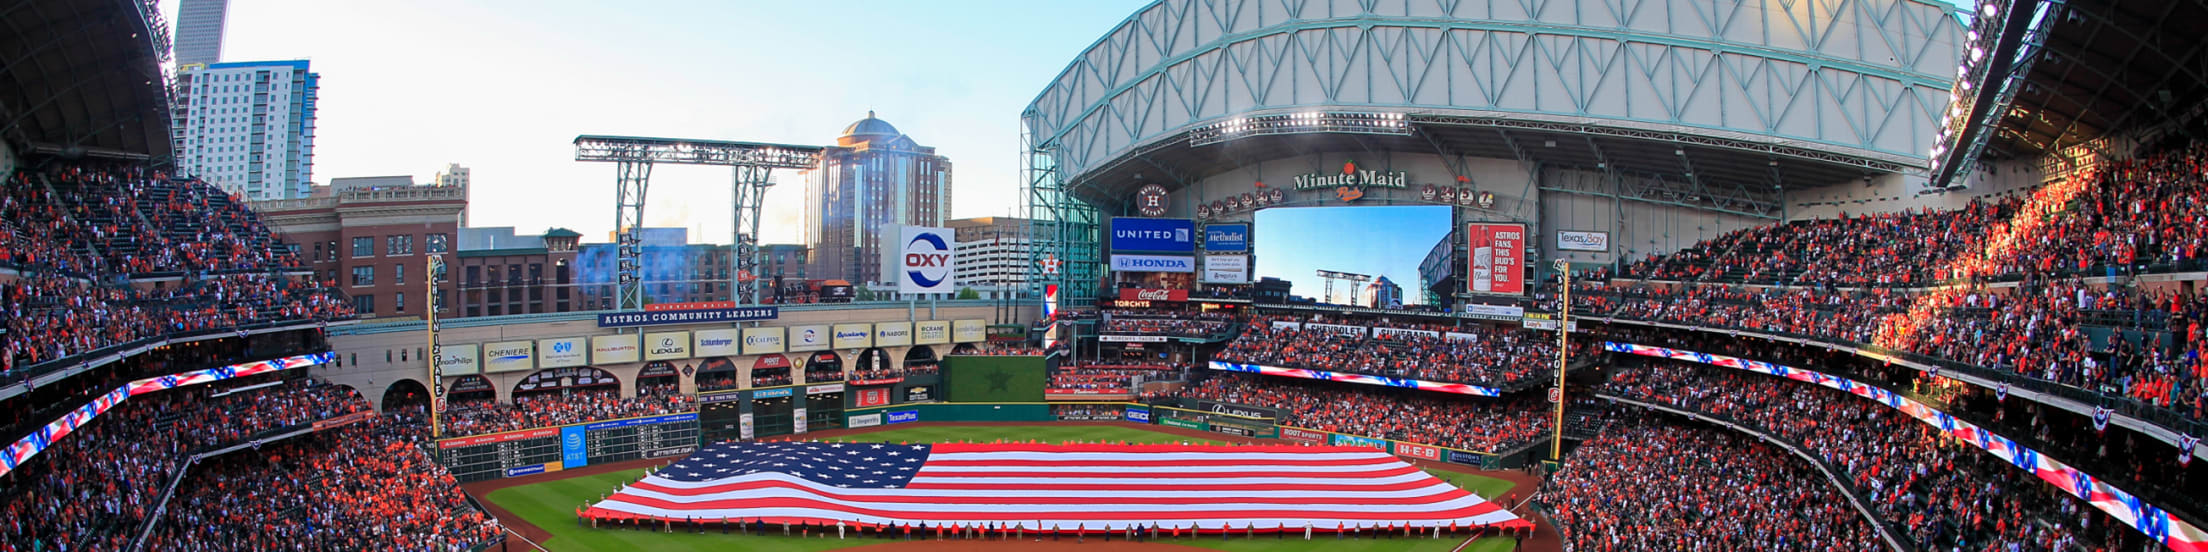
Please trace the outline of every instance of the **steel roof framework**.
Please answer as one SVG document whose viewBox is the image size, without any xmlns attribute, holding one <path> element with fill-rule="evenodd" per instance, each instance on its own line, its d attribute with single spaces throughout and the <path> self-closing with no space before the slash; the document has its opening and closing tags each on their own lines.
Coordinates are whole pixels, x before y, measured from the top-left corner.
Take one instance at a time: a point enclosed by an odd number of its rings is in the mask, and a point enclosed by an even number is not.
<svg viewBox="0 0 2208 552">
<path fill-rule="evenodd" d="M 825 148 L 817 146 L 663 138 L 587 135 L 575 138 L 575 161 L 616 163 L 616 230 L 619 234 L 616 297 L 616 310 L 643 309 L 643 284 L 638 275 L 641 225 L 652 166 L 659 163 L 723 166 L 733 167 L 734 227 L 737 231 L 731 279 L 732 298 L 740 305 L 758 304 L 765 279 L 757 277 L 759 264 L 758 229 L 763 198 L 773 169 L 809 169 L 817 165 Z"/>
</svg>

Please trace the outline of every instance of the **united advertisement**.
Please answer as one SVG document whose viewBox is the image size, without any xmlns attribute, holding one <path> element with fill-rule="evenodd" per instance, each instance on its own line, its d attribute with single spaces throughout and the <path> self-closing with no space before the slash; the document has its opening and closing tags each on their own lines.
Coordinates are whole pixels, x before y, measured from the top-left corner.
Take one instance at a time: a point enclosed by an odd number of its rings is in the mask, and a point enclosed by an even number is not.
<svg viewBox="0 0 2208 552">
<path fill-rule="evenodd" d="M 484 373 L 494 373 L 535 370 L 533 343 L 529 341 L 490 342 L 485 344 L 482 356 Z"/>
<path fill-rule="evenodd" d="M 830 326 L 823 325 L 790 326 L 788 339 L 789 343 L 788 350 L 794 352 L 819 351 L 832 348 Z"/>
<path fill-rule="evenodd" d="M 645 351 L 644 359 L 649 361 L 690 359 L 689 348 L 691 343 L 689 331 L 668 332 L 648 333 L 644 336 Z"/>
<path fill-rule="evenodd" d="M 700 358 L 735 356 L 742 354 L 739 344 L 741 330 L 733 328 L 723 329 L 700 330 L 693 332 L 694 340 L 693 354 Z"/>
<path fill-rule="evenodd" d="M 588 355 L 589 347 L 585 338 L 575 337 L 538 340 L 536 349 L 539 354 L 537 362 L 539 368 L 552 368 L 582 366 L 589 365 Z"/>
<path fill-rule="evenodd" d="M 1193 221 L 1186 219 L 1164 219 L 1125 217 L 1116 217 L 1111 220 L 1110 249 L 1115 253 L 1144 253 L 1193 254 L 1195 247 Z"/>
<path fill-rule="evenodd" d="M 832 327 L 832 344 L 834 349 L 862 349 L 873 345 L 873 329 L 871 324 L 863 323 L 855 323 L 853 324 L 837 324 Z"/>
<path fill-rule="evenodd" d="M 1524 293 L 1524 269 L 1522 256 L 1525 248 L 1525 225 L 1513 223 L 1475 223 L 1467 226 L 1466 237 L 1469 250 L 1469 270 L 1468 287 L 1474 293 L 1519 295 Z"/>
<path fill-rule="evenodd" d="M 899 240 L 899 261 L 894 272 L 898 278 L 898 292 L 911 294 L 954 292 L 952 281 L 955 258 L 953 254 L 956 244 L 953 231 L 948 228 L 902 226 Z"/>
</svg>

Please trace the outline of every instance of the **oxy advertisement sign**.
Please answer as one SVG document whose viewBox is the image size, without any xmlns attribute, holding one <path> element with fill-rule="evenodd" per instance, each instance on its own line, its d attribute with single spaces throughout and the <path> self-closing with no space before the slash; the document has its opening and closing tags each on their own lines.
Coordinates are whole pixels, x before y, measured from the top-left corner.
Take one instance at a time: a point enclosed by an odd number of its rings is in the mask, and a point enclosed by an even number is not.
<svg viewBox="0 0 2208 552">
<path fill-rule="evenodd" d="M 1131 406 L 1126 408 L 1123 414 L 1125 420 L 1131 422 L 1148 424 L 1152 422 L 1152 414 L 1149 409 L 1141 407 L 1133 407 Z"/>
<path fill-rule="evenodd" d="M 1140 255 L 1127 255 L 1113 254 L 1111 258 L 1113 271 L 1126 272 L 1162 272 L 1191 273 L 1195 271 L 1194 257 L 1188 256 Z"/>
<path fill-rule="evenodd" d="M 436 357 L 437 368 L 441 374 L 446 377 L 479 373 L 479 363 L 478 346 L 474 344 L 441 345 Z"/>
<path fill-rule="evenodd" d="M 881 347 L 889 347 L 906 346 L 912 344 L 912 330 L 913 324 L 909 322 L 883 322 L 874 325 L 874 346 Z"/>
<path fill-rule="evenodd" d="M 747 328 L 742 331 L 742 346 L 743 354 L 749 355 L 772 354 L 786 352 L 784 328 Z"/>
<path fill-rule="evenodd" d="M 861 349 L 869 347 L 873 344 L 872 324 L 862 323 L 855 324 L 837 324 L 833 326 L 832 344 L 834 349 Z"/>
<path fill-rule="evenodd" d="M 689 332 L 684 331 L 670 332 L 649 333 L 645 334 L 645 342 L 646 348 L 644 358 L 649 361 L 690 359 L 689 347 L 691 343 Z"/>
<path fill-rule="evenodd" d="M 986 329 L 987 321 L 982 319 L 964 319 L 953 321 L 952 330 L 952 343 L 975 343 L 984 341 L 986 337 Z"/>
<path fill-rule="evenodd" d="M 1556 248 L 1560 250 L 1575 251 L 1606 252 L 1610 250 L 1609 233 L 1605 232 L 1585 231 L 1557 231 L 1556 236 Z"/>
<path fill-rule="evenodd" d="M 1204 229 L 1204 246 L 1207 251 L 1214 252 L 1240 252 L 1247 251 L 1251 226 L 1247 224 L 1209 224 Z"/>
<path fill-rule="evenodd" d="M 1111 236 L 1110 243 L 1112 252 L 1173 253 L 1189 254 L 1194 252 L 1194 222 L 1188 219 L 1166 219 L 1123 217 L 1116 217 L 1111 220 Z"/>
<path fill-rule="evenodd" d="M 1468 279 L 1471 292 L 1516 295 L 1524 293 L 1523 273 L 1524 269 L 1522 256 L 1525 246 L 1525 225 L 1510 223 L 1476 223 L 1467 226 L 1467 244 L 1470 251 Z"/>
<path fill-rule="evenodd" d="M 586 427 L 581 425 L 571 425 L 560 428 L 562 462 L 563 466 L 570 468 L 582 467 L 588 465 L 588 458 L 586 446 Z"/>
<path fill-rule="evenodd" d="M 742 354 L 741 349 L 738 345 L 741 333 L 740 329 L 730 328 L 724 329 L 700 330 L 693 332 L 694 342 L 693 354 L 698 357 L 717 357 L 736 356 Z"/>
<path fill-rule="evenodd" d="M 900 233 L 900 260 L 895 272 L 898 276 L 898 291 L 902 293 L 952 293 L 952 276 L 954 269 L 955 234 L 948 228 L 903 226 Z"/>
<path fill-rule="evenodd" d="M 531 370 L 535 368 L 534 357 L 534 344 L 530 341 L 509 341 L 485 344 L 482 356 L 484 373 L 494 373 Z"/>
<path fill-rule="evenodd" d="M 1245 255 L 1228 255 L 1212 254 L 1204 257 L 1205 268 L 1200 280 L 1206 283 L 1240 284 L 1249 283 L 1249 257 Z"/>
<path fill-rule="evenodd" d="M 591 339 L 592 350 L 591 354 L 592 364 L 618 364 L 638 361 L 641 355 L 638 336 L 634 334 L 623 334 L 621 335 L 597 336 Z"/>
<path fill-rule="evenodd" d="M 831 339 L 832 331 L 830 326 L 826 325 L 807 325 L 789 327 L 788 346 L 789 351 L 798 352 L 827 350 L 832 348 Z"/>
<path fill-rule="evenodd" d="M 1385 451 L 1391 450 L 1387 441 L 1373 438 L 1335 433 L 1330 436 L 1330 444 L 1334 446 L 1355 446 L 1373 448 Z"/>
<path fill-rule="evenodd" d="M 582 366 L 589 364 L 589 346 L 583 337 L 538 340 L 537 345 L 539 356 L 537 363 L 539 368 L 552 368 Z"/>
<path fill-rule="evenodd" d="M 946 344 L 951 343 L 951 321 L 921 321 L 914 323 L 914 343 L 921 345 Z"/>
<path fill-rule="evenodd" d="M 920 420 L 920 415 L 918 410 L 888 411 L 885 417 L 885 424 L 894 424 L 916 422 Z"/>
<path fill-rule="evenodd" d="M 1393 453 L 1399 456 L 1437 461 L 1441 460 L 1440 449 L 1431 446 L 1402 442 L 1396 442 Z"/>
</svg>

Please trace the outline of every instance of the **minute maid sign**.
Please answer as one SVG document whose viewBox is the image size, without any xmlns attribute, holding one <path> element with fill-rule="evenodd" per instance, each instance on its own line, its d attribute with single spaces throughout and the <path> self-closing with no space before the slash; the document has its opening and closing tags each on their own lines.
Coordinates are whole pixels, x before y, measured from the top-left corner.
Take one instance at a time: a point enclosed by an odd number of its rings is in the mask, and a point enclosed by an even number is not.
<svg viewBox="0 0 2208 552">
<path fill-rule="evenodd" d="M 1407 173 L 1403 171 L 1380 171 L 1359 169 L 1354 162 L 1345 162 L 1341 172 L 1336 174 L 1312 173 L 1294 177 L 1294 187 L 1298 190 L 1307 190 L 1337 188 L 1362 188 L 1371 187 L 1394 188 L 1407 188 Z"/>
</svg>

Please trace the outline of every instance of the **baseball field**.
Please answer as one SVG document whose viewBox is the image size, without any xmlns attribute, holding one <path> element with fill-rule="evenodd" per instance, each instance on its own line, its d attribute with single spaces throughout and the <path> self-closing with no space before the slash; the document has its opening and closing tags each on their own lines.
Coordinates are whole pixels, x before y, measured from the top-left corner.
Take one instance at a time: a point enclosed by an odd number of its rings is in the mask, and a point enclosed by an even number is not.
<svg viewBox="0 0 2208 552">
<path fill-rule="evenodd" d="M 812 538 L 684 532 L 661 532 L 631 529 L 592 528 L 577 524 L 576 507 L 595 501 L 644 476 L 644 466 L 574 474 L 551 473 L 501 485 L 497 483 L 470 485 L 517 535 L 508 537 L 510 550 L 593 551 L 638 550 L 672 551 L 745 550 L 772 552 L 807 552 L 871 546 L 900 550 L 937 549 L 1033 549 L 1078 546 L 1099 549 L 1125 549 L 1129 543 L 1091 538 L 1077 545 L 1071 538 L 1037 542 L 978 542 L 974 541 L 912 542 L 818 536 Z M 986 442 L 1005 440 L 1061 442 L 1218 443 L 1247 440 L 1217 435 L 1215 439 L 1121 424 L 937 424 L 836 431 L 807 437 L 822 441 L 897 442 Z M 1462 540 L 1426 539 L 1338 540 L 1329 535 L 1312 539 L 1267 537 L 1222 539 L 1215 536 L 1154 542 L 1139 548 L 1165 550 L 1183 547 L 1237 551 L 1456 551 Z M 1435 476 L 1488 499 L 1495 499 L 1511 491 L 1514 483 L 1503 479 L 1428 467 Z M 1462 550 L 1483 552 L 1512 550 L 1513 539 L 1496 537 L 1477 540 Z"/>
</svg>

